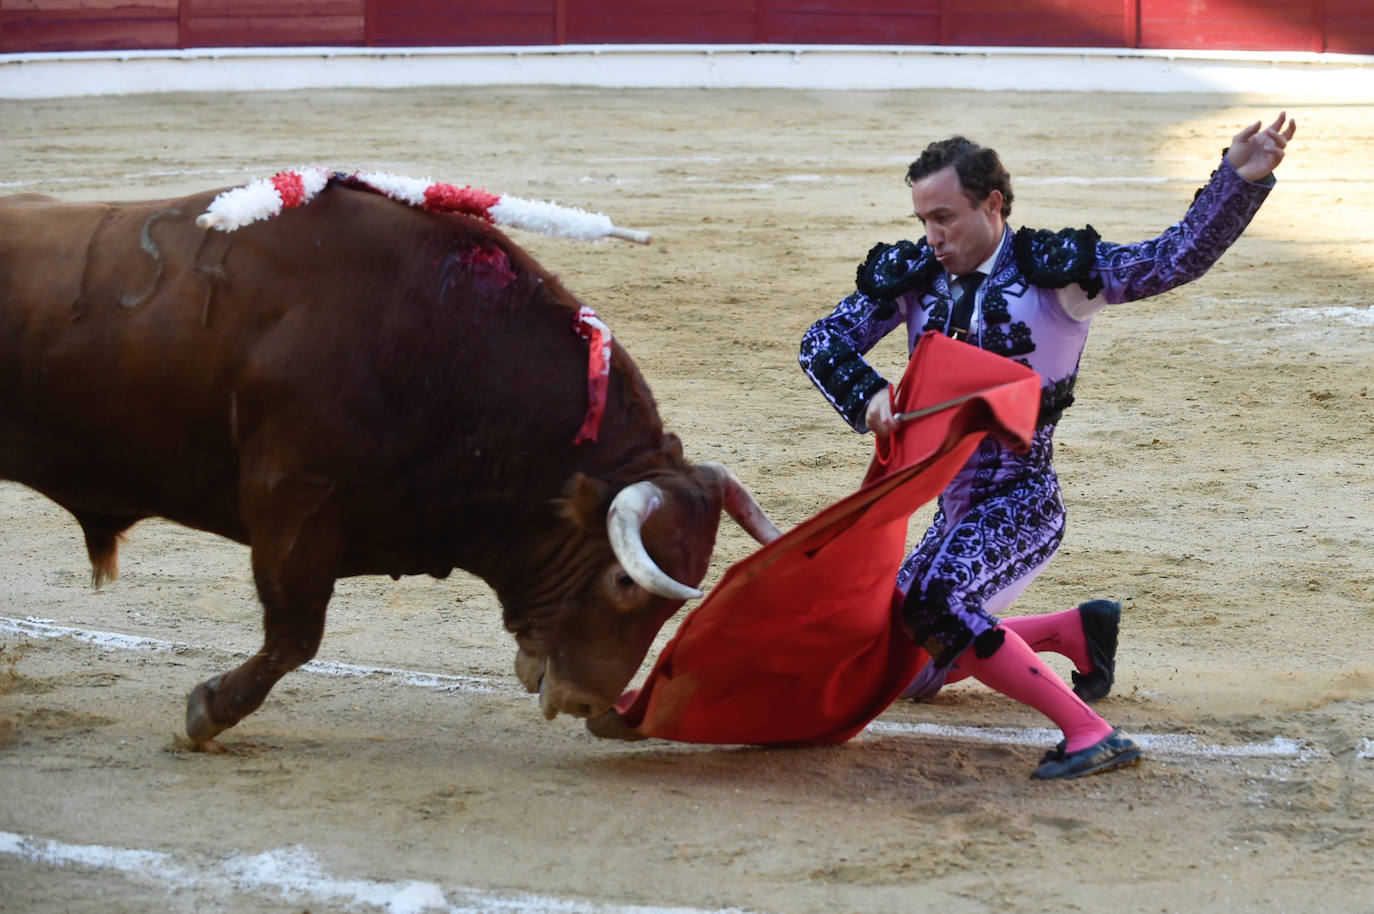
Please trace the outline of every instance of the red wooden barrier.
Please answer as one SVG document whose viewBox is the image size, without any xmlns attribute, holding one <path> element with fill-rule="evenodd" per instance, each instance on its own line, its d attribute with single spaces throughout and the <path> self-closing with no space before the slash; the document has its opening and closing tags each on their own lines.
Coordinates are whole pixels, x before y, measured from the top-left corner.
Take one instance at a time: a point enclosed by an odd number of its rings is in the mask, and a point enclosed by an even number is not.
<svg viewBox="0 0 1374 914">
<path fill-rule="evenodd" d="M 677 0 L 657 3 L 601 2 L 597 0 L 567 0 L 567 43 L 754 43 L 757 35 L 756 4 L 753 0 Z"/>
<path fill-rule="evenodd" d="M 1374 53 L 1374 0 L 636 0 L 225 0 L 0 0 L 0 52 L 271 45 L 471 46 L 627 43 L 964 45 L 1157 48 Z"/>
<path fill-rule="evenodd" d="M 1324 5 L 1323 33 L 1325 37 L 1325 47 L 1321 49 L 1333 52 L 1366 54 L 1374 53 L 1374 4 L 1368 0 L 1325 0 Z"/>
<path fill-rule="evenodd" d="M 369 0 L 367 13 L 368 43 L 377 46 L 470 46 L 556 44 L 554 0 L 452 0 Z"/>
<path fill-rule="evenodd" d="M 1322 4 L 1289 0 L 1150 0 L 1141 3 L 1140 34 L 1143 47 L 1171 47 L 1185 49 L 1289 50 L 1323 51 L 1318 16 Z"/>
<path fill-rule="evenodd" d="M 52 51 L 77 49 L 94 50 L 136 48 L 173 48 L 179 44 L 179 0 L 27 0 L 0 0 L 0 51 Z"/>
<path fill-rule="evenodd" d="M 182 0 L 182 20 L 181 43 L 185 46 L 361 45 L 364 41 L 364 0 Z"/>
</svg>

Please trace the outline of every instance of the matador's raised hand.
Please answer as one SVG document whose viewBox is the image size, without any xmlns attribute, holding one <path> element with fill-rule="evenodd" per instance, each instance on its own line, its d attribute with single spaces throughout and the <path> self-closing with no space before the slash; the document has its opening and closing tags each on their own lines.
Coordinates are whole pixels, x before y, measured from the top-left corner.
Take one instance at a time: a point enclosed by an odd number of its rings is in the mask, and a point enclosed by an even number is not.
<svg viewBox="0 0 1374 914">
<path fill-rule="evenodd" d="M 1249 181 L 1259 181 L 1269 176 L 1283 159 L 1287 142 L 1293 138 L 1296 130 L 1296 121 L 1286 117 L 1286 112 L 1281 112 L 1275 121 L 1269 127 L 1261 129 L 1262 123 L 1258 121 L 1242 130 L 1235 136 L 1227 153 L 1227 159 L 1239 175 Z"/>
</svg>

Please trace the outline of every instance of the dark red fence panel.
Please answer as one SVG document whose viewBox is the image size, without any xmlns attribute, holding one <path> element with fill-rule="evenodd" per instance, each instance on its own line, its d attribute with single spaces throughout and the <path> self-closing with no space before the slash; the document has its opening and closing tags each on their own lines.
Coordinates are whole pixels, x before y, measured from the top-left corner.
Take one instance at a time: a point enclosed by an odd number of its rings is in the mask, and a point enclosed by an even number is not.
<svg viewBox="0 0 1374 914">
<path fill-rule="evenodd" d="M 567 13 L 566 42 L 574 44 L 627 43 L 752 43 L 757 41 L 756 4 L 753 0 L 675 0 L 635 3 L 611 0 L 565 0 Z"/>
<path fill-rule="evenodd" d="M 1321 51 L 1320 16 L 1321 0 L 1302 2 L 1298 0 L 1140 0 L 1140 39 L 1143 47 L 1152 48 Z"/>
<path fill-rule="evenodd" d="M 1324 0 L 1324 24 L 1325 46 L 1321 49 L 1330 52 L 1365 54 L 1374 53 L 1374 0 Z"/>
<path fill-rule="evenodd" d="M 175 48 L 179 43 L 179 0 L 27 0 L 0 0 L 0 52 L 40 51 L 150 49 Z"/>
<path fill-rule="evenodd" d="M 856 0 L 850 3 L 838 3 L 833 0 L 771 0 L 760 4 L 758 42 L 800 44 L 864 44 L 933 45 L 940 44 L 941 0 Z"/>
<path fill-rule="evenodd" d="M 297 45 L 458 46 L 660 43 L 673 44 L 859 44 L 1133 48 L 1374 53 L 1374 0 L 0 0 L 0 52 L 227 46 Z"/>
<path fill-rule="evenodd" d="M 182 44 L 187 47 L 208 46 L 266 46 L 305 45 L 332 46 L 362 45 L 365 40 L 365 0 L 183 0 Z"/>
<path fill-rule="evenodd" d="M 474 46 L 558 44 L 556 28 L 558 0 L 386 0 L 374 0 L 368 4 L 368 44 L 380 46 Z"/>
<path fill-rule="evenodd" d="M 950 45 L 1116 47 L 1129 46 L 1134 36 L 1135 0 L 1100 0 L 1093 2 L 1078 0 L 961 0 L 946 4 L 941 44 Z"/>
</svg>

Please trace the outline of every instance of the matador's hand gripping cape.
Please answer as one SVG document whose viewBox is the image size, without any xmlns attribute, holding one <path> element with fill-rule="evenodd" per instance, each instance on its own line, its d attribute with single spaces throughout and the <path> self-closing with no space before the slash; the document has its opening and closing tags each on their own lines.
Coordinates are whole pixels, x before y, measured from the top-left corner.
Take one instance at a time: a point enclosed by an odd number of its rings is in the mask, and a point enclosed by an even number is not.
<svg viewBox="0 0 1374 914">
<path fill-rule="evenodd" d="M 843 742 L 855 735 L 895 700 L 927 657 L 903 631 L 896 610 L 896 573 L 905 553 L 909 517 L 944 488 L 986 433 L 1025 451 L 1035 430 L 1041 381 L 1033 371 L 1013 361 L 931 332 L 920 338 L 894 398 L 894 413 L 920 413 L 925 406 L 938 408 L 910 419 L 880 448 L 860 489 L 728 569 L 706 599 L 686 617 L 640 689 L 626 693 L 608 717 L 588 724 L 599 735 L 721 744 L 811 744 Z"/>
</svg>

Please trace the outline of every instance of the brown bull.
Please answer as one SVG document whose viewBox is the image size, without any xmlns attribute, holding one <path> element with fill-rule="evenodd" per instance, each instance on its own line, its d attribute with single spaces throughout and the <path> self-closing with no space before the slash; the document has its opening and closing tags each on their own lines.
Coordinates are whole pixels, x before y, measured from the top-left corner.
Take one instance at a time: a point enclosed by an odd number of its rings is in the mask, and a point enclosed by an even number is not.
<svg viewBox="0 0 1374 914">
<path fill-rule="evenodd" d="M 335 186 L 307 205 L 228 234 L 195 226 L 214 194 L 127 204 L 73 204 L 31 195 L 0 198 L 0 476 L 31 486 L 72 512 L 84 531 L 96 584 L 115 575 L 119 535 L 142 518 L 159 516 L 247 544 L 264 616 L 264 647 L 243 665 L 198 684 L 188 699 L 186 731 L 199 748 L 255 710 L 282 675 L 314 657 L 336 579 L 351 575 L 473 572 L 494 588 L 518 645 L 516 670 L 527 689 L 540 691 L 543 712 L 594 716 L 606 710 L 632 677 L 661 626 L 707 572 L 722 504 L 760 540 L 777 533 L 724 467 L 686 462 L 677 436 L 664 432 L 650 389 L 624 349 L 613 346 L 604 415 L 594 441 L 574 442 L 588 410 L 588 344 L 574 329 L 580 302 L 504 234 L 475 217 L 429 214 L 361 189 Z"/>
</svg>

